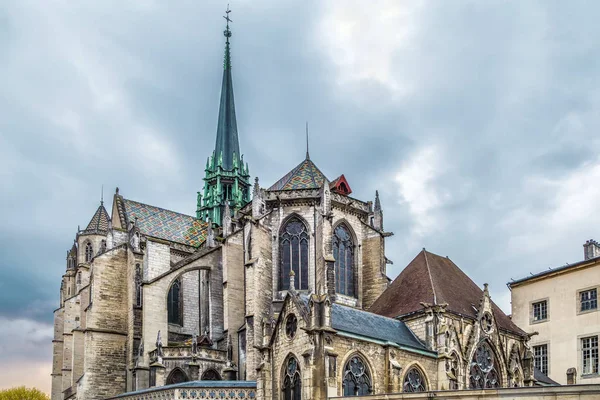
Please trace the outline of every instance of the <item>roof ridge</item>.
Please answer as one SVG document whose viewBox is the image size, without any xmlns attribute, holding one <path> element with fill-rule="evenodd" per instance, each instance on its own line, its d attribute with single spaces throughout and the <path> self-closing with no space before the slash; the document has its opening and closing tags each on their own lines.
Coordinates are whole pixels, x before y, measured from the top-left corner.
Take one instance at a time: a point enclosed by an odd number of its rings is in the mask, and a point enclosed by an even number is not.
<svg viewBox="0 0 600 400">
<path fill-rule="evenodd" d="M 181 215 L 187 217 L 192 218 L 196 220 L 204 222 L 204 221 L 193 216 L 176 211 L 156 206 L 150 204 L 144 203 L 138 201 L 125 198 L 122 199 L 125 201 L 127 201 L 136 203 L 145 206 L 149 207 L 153 207 L 161 211 L 165 211 Z"/>
<path fill-rule="evenodd" d="M 429 262 L 427 256 L 427 252 L 424 247 L 423 249 L 423 253 L 425 258 L 425 262 L 427 269 L 432 289 L 433 295 L 433 303 L 437 305 L 437 298 L 435 290 L 435 285 L 434 285 L 430 267 Z"/>
</svg>

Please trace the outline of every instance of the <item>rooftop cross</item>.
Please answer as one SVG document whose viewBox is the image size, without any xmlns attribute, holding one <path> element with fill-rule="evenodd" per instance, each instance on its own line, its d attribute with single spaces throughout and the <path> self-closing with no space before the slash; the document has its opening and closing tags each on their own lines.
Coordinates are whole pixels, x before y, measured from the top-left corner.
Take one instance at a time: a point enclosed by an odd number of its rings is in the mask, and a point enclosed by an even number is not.
<svg viewBox="0 0 600 400">
<path fill-rule="evenodd" d="M 232 35 L 232 34 L 229 28 L 229 22 L 234 22 L 229 18 L 229 14 L 231 11 L 229 8 L 229 4 L 228 4 L 226 12 L 226 15 L 222 17 L 227 20 L 226 30 L 224 31 L 224 35 L 227 39 L 227 43 L 229 43 L 229 39 Z"/>
</svg>

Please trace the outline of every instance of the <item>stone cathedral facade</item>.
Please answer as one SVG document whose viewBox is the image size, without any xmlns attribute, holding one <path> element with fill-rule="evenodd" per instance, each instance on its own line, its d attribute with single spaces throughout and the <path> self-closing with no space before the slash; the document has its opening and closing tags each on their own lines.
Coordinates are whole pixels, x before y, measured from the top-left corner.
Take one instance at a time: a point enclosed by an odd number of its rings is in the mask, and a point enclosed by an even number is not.
<svg viewBox="0 0 600 400">
<path fill-rule="evenodd" d="M 66 270 L 60 286 L 60 306 L 54 312 L 52 400 L 110 398 L 126 392 L 145 393 L 165 385 L 219 380 L 256 382 L 252 397 L 263 399 L 317 399 L 365 394 L 535 385 L 545 380 L 534 372 L 527 337 L 491 300 L 486 286 L 480 289 L 450 259 L 422 250 L 392 284 L 386 274 L 385 240 L 392 234 L 384 229 L 382 208 L 377 194 L 372 202 L 352 198 L 350 184 L 343 174 L 332 180 L 324 175 L 307 153 L 295 167 L 270 186 L 262 187 L 257 178 L 251 183 L 249 169 L 240 153 L 234 103 L 230 49 L 231 32 L 228 26 L 216 145 L 206 164 L 204 191 L 198 192 L 196 216 L 185 215 L 130 199 L 117 188 L 108 209 L 101 203 L 85 229 L 76 231 L 75 240 L 66 257 Z"/>
</svg>

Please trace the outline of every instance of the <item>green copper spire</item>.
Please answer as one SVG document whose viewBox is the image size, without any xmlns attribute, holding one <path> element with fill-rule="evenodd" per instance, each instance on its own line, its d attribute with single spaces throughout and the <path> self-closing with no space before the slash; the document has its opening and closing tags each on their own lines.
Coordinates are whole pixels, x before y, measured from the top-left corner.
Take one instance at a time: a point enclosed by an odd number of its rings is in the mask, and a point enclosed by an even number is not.
<svg viewBox="0 0 600 400">
<path fill-rule="evenodd" d="M 197 201 L 197 219 L 210 220 L 217 225 L 221 225 L 223 220 L 223 214 L 228 209 L 234 212 L 250 201 L 249 179 L 248 166 L 244 164 L 243 157 L 240 152 L 235 111 L 233 87 L 231 68 L 230 39 L 232 34 L 228 24 L 233 21 L 229 18 L 230 11 L 228 6 L 225 17 L 227 23 L 224 34 L 226 38 L 223 74 L 215 150 L 207 160 L 205 171 L 204 186 L 203 193 L 198 192 Z"/>
</svg>

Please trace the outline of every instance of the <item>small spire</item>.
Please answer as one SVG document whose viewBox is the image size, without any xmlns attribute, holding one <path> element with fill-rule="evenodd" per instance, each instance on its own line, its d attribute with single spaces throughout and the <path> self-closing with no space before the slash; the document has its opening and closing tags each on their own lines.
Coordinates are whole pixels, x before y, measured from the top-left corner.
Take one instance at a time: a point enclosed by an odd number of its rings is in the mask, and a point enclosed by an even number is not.
<svg viewBox="0 0 600 400">
<path fill-rule="evenodd" d="M 309 135 L 308 126 L 308 122 L 306 122 L 306 160 L 310 160 L 309 149 Z"/>
<path fill-rule="evenodd" d="M 103 185 L 102 183 L 101 190 L 101 205 L 103 205 Z"/>
<path fill-rule="evenodd" d="M 380 211 L 381 209 L 381 205 L 378 190 L 376 190 L 375 201 L 375 205 L 374 207 L 375 211 Z"/>
<path fill-rule="evenodd" d="M 227 22 L 226 25 L 226 30 L 224 31 L 224 35 L 226 38 L 225 61 L 224 59 L 224 69 L 228 69 L 231 68 L 231 63 L 230 52 L 229 43 L 230 45 L 229 39 L 232 35 L 232 33 L 230 29 L 229 28 L 229 22 L 233 22 L 232 21 L 229 16 L 229 14 L 231 11 L 229 8 L 229 3 L 226 11 L 226 15 L 222 17 L 225 18 Z"/>
</svg>

